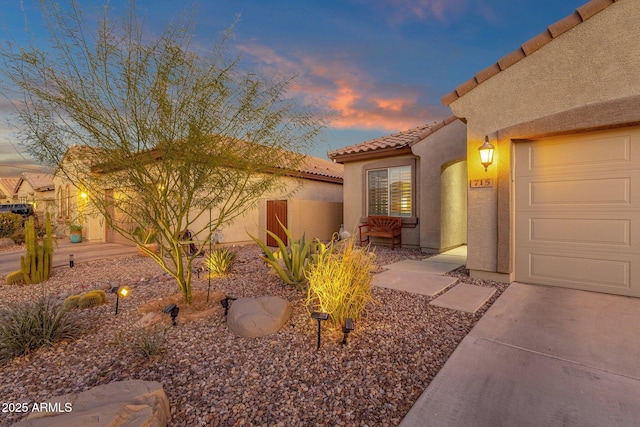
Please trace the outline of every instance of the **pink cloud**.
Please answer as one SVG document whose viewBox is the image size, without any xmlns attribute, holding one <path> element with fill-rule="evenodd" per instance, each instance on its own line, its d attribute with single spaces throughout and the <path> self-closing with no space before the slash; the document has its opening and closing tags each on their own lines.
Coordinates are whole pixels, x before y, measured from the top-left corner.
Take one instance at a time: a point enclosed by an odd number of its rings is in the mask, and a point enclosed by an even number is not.
<svg viewBox="0 0 640 427">
<path fill-rule="evenodd" d="M 266 71 L 299 76 L 290 88 L 290 95 L 302 98 L 306 102 L 314 102 L 329 113 L 332 119 L 330 124 L 332 128 L 380 130 L 392 132 L 407 129 L 442 117 L 440 111 L 430 111 L 428 107 L 418 104 L 421 88 L 386 84 L 375 81 L 372 76 L 360 69 L 346 58 L 326 60 L 305 54 L 286 58 L 276 53 L 273 49 L 257 45 L 244 45 L 242 49 L 244 53 L 251 56 L 263 65 Z"/>
<path fill-rule="evenodd" d="M 468 0 L 383 0 L 382 3 L 385 8 L 392 10 L 390 17 L 392 22 L 397 23 L 409 20 L 416 20 L 421 21 L 433 18 L 442 21 L 447 21 L 448 15 L 457 13 L 467 5 Z"/>
</svg>

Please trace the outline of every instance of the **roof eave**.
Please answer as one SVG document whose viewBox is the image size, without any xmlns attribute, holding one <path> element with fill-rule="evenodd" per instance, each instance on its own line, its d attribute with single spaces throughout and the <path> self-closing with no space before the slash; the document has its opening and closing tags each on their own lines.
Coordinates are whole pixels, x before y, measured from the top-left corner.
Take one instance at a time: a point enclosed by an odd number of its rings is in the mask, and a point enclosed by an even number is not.
<svg viewBox="0 0 640 427">
<path fill-rule="evenodd" d="M 337 163 L 341 163 L 366 160 L 396 156 L 407 154 L 412 154 L 411 147 L 408 145 L 404 145 L 406 146 L 373 150 L 369 151 L 360 152 L 337 155 L 331 158 Z"/>
</svg>

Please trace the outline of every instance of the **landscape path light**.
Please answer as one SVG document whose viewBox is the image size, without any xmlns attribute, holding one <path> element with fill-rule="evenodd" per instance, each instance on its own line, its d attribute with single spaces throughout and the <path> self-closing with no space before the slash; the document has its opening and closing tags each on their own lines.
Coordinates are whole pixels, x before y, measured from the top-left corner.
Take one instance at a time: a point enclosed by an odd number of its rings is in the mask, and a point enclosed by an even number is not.
<svg viewBox="0 0 640 427">
<path fill-rule="evenodd" d="M 74 256 L 73 254 L 69 254 L 69 267 L 72 268 L 74 267 Z"/>
<path fill-rule="evenodd" d="M 318 323 L 317 336 L 317 349 L 319 349 L 321 344 L 321 321 L 326 320 L 328 319 L 329 315 L 328 313 L 320 312 L 312 312 L 311 314 L 311 318 L 316 319 Z"/>
<path fill-rule="evenodd" d="M 343 339 L 341 343 L 342 345 L 346 345 L 347 343 L 347 337 L 350 332 L 354 330 L 354 324 L 352 319 L 350 318 L 345 318 L 345 324 L 342 329 L 344 336 L 343 334 Z"/>
<path fill-rule="evenodd" d="M 175 304 L 171 304 L 164 308 L 163 312 L 170 315 L 172 320 L 172 326 L 176 326 L 177 325 L 176 321 L 176 317 L 178 316 L 179 311 L 179 307 Z"/>
<path fill-rule="evenodd" d="M 220 302 L 221 304 L 224 309 L 224 316 L 227 316 L 230 305 L 230 301 L 236 300 L 237 298 L 238 297 L 226 296 Z"/>
<path fill-rule="evenodd" d="M 128 296 L 130 293 L 130 289 L 126 286 L 113 286 L 110 291 L 111 293 L 115 293 L 116 295 L 116 300 L 115 315 L 119 314 L 118 313 L 119 305 L 119 301 L 120 297 L 124 298 Z"/>
</svg>

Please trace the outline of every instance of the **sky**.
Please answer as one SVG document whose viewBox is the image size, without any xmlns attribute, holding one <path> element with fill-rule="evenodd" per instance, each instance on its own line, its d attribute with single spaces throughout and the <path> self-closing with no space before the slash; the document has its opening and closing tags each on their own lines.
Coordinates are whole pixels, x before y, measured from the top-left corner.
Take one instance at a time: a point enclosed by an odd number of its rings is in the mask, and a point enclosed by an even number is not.
<svg viewBox="0 0 640 427">
<path fill-rule="evenodd" d="M 313 102 L 322 110 L 329 111 L 331 120 L 309 154 L 327 159 L 326 152 L 443 119 L 451 115 L 451 111 L 442 105 L 441 98 L 480 71 L 542 32 L 550 25 L 570 14 L 588 0 L 200 0 L 196 6 L 195 41 L 205 43 L 219 38 L 223 31 L 235 22 L 233 48 L 242 54 L 244 66 L 268 72 L 272 71 L 297 76 L 290 90 L 293 98 Z M 0 0 L 0 41 L 42 38 L 38 0 Z M 23 171 L 36 171 L 40 168 L 22 150 L 15 129 L 11 127 L 13 110 L 6 97 L 0 97 L 0 176 L 17 176 Z M 191 2 L 171 0 L 137 0 L 138 10 L 144 14 L 147 24 L 162 29 Z M 124 11 L 127 0 L 110 0 L 109 5 L 115 12 Z M 94 7 L 106 2 L 99 0 L 81 0 L 81 4 Z"/>
</svg>

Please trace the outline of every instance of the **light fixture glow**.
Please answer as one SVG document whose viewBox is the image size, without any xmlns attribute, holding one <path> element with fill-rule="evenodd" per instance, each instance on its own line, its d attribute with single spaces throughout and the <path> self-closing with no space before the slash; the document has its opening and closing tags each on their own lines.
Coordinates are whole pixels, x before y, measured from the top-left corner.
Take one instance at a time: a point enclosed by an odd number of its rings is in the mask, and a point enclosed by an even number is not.
<svg viewBox="0 0 640 427">
<path fill-rule="evenodd" d="M 478 148 L 481 160 L 482 165 L 485 167 L 485 171 L 487 171 L 488 166 L 493 163 L 493 159 L 494 151 L 495 147 L 489 143 L 488 136 L 485 136 L 485 141 L 483 145 Z"/>
<path fill-rule="evenodd" d="M 116 316 L 118 314 L 119 304 L 119 298 L 122 297 L 126 297 L 130 294 L 130 290 L 128 287 L 124 286 L 113 286 L 110 290 L 111 293 L 115 293 L 116 295 L 116 303 L 115 312 Z"/>
</svg>

